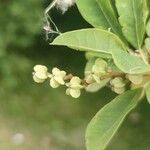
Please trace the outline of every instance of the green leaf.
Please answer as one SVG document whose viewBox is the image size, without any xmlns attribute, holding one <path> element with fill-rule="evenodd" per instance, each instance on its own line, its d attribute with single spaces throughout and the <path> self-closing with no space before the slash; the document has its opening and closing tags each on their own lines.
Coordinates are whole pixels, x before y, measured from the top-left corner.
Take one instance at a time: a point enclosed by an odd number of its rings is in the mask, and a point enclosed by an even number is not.
<svg viewBox="0 0 150 150">
<path fill-rule="evenodd" d="M 96 57 L 94 57 L 90 58 L 87 62 L 85 67 L 85 71 L 83 72 L 86 72 L 91 71 L 93 66 L 95 63 Z"/>
<path fill-rule="evenodd" d="M 146 26 L 146 32 L 149 37 L 150 37 L 150 19 L 149 19 Z"/>
<path fill-rule="evenodd" d="M 96 27 L 101 28 L 107 30 L 108 30 L 108 29 L 110 26 L 106 20 L 105 17 L 99 8 L 99 7 L 96 2 L 96 0 L 76 0 L 76 3 L 79 10 L 84 19 L 93 26 Z"/>
<path fill-rule="evenodd" d="M 107 83 L 111 80 L 109 79 L 104 79 L 106 80 L 102 80 L 100 83 L 96 83 L 96 82 L 88 85 L 85 90 L 88 92 L 89 92 L 93 93 L 98 91 L 107 85 Z"/>
<path fill-rule="evenodd" d="M 132 83 L 135 85 L 139 85 L 142 84 L 143 80 L 143 75 L 141 74 L 135 74 L 137 75 L 133 74 L 128 74 L 127 77 L 131 82 Z"/>
<path fill-rule="evenodd" d="M 97 52 L 86 52 L 86 54 L 85 55 L 87 59 L 89 59 L 93 57 L 97 57 L 101 58 L 112 59 L 112 55 L 110 54 Z"/>
<path fill-rule="evenodd" d="M 88 126 L 86 132 L 86 142 L 87 150 L 101 150 L 105 149 L 108 144 L 116 132 L 127 115 L 138 103 L 142 93 L 142 89 L 137 89 L 135 90 L 127 91 L 127 92 L 123 94 L 118 96 L 113 100 L 102 108 L 95 116 L 91 121 Z"/>
<path fill-rule="evenodd" d="M 115 49 L 117 50 L 113 50 L 112 53 L 113 58 L 116 65 L 119 69 L 126 73 L 133 74 L 140 74 L 150 71 L 150 65 L 145 64 L 143 60 L 142 59 L 138 57 L 128 53 L 126 51 L 122 51 Z"/>
<path fill-rule="evenodd" d="M 146 50 L 150 53 L 150 38 L 146 38 L 145 41 L 145 46 Z"/>
<path fill-rule="evenodd" d="M 106 21 L 109 25 L 109 28 L 124 41 L 125 41 L 125 39 L 123 35 L 122 34 L 121 27 L 119 23 L 114 10 L 113 9 L 112 4 L 111 6 L 111 1 L 109 0 L 96 0 L 102 13 L 102 14 L 104 17 Z"/>
<path fill-rule="evenodd" d="M 119 73 L 123 72 L 115 65 L 113 60 L 109 60 L 108 63 L 108 68 L 111 68 L 111 71 L 114 72 L 121 72 Z"/>
<path fill-rule="evenodd" d="M 84 51 L 99 52 L 111 54 L 111 51 L 113 51 L 113 49 L 126 50 L 126 48 L 119 38 L 114 34 L 100 29 L 80 29 L 82 30 L 77 30 L 69 32 L 62 34 L 55 39 L 51 44 L 52 45 L 61 45 L 70 47 L 77 50 Z"/>
<path fill-rule="evenodd" d="M 120 25 L 121 23 L 123 33 L 126 38 L 135 48 L 140 49 L 142 45 L 145 32 L 145 28 L 146 20 L 148 15 L 148 11 L 147 4 L 146 0 L 116 0 L 116 6 L 118 10 L 119 16 L 120 16 L 119 19 Z"/>
<path fill-rule="evenodd" d="M 115 14 L 116 14 L 114 10 L 113 11 L 113 6 L 112 6 L 110 1 L 103 0 L 99 0 L 97 4 L 97 0 L 76 0 L 76 3 L 79 10 L 84 19 L 93 26 L 97 28 L 105 29 L 106 30 L 110 29 L 110 31 L 114 32 L 116 34 L 124 41 L 125 41 L 125 39 L 123 35 L 121 30 L 121 26 L 120 26 L 116 16 Z M 99 6 L 98 4 L 99 2 Z"/>
<path fill-rule="evenodd" d="M 147 4 L 149 12 L 149 16 L 150 14 L 150 1 L 148 0 L 147 0 Z"/>
<path fill-rule="evenodd" d="M 115 16 L 118 18 L 119 17 L 118 12 L 116 7 L 115 0 L 110 0 L 112 7 L 115 13 Z"/>
<path fill-rule="evenodd" d="M 146 87 L 146 96 L 149 103 L 150 105 L 150 82 Z"/>
</svg>

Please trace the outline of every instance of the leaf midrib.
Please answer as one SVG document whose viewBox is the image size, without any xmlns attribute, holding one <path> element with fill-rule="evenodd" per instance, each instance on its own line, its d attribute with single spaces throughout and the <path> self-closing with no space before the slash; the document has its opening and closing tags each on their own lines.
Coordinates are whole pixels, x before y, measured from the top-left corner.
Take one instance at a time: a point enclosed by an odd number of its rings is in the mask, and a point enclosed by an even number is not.
<svg viewBox="0 0 150 150">
<path fill-rule="evenodd" d="M 118 35 L 118 33 L 113 26 L 113 24 L 111 24 L 111 23 L 107 17 L 107 14 L 106 16 L 105 12 L 102 7 L 100 3 L 101 2 L 97 2 L 99 6 L 99 7 L 101 10 L 103 14 L 106 19 L 107 22 L 115 33 Z M 96 0 L 96 1 L 97 1 L 98 0 Z"/>
<path fill-rule="evenodd" d="M 132 97 L 133 101 L 132 99 L 131 101 L 124 110 L 121 114 L 120 116 L 114 123 L 111 127 L 112 128 L 110 128 L 103 134 L 102 138 L 99 139 L 103 139 L 107 134 L 117 123 L 118 121 L 119 123 L 119 124 L 113 133 L 110 137 L 109 140 L 108 140 L 103 148 L 104 149 L 110 141 L 114 135 L 116 130 L 119 128 L 120 124 L 124 118 L 125 118 L 128 113 L 129 112 L 137 105 L 134 105 L 128 112 L 129 107 L 133 102 L 137 96 L 137 92 L 133 98 Z"/>
<path fill-rule="evenodd" d="M 137 44 L 138 44 L 138 48 L 140 49 L 140 46 L 138 32 L 138 28 L 137 23 L 138 23 L 136 14 L 135 9 L 135 4 L 134 0 L 131 0 L 133 13 L 135 22 L 135 32 Z"/>
<path fill-rule="evenodd" d="M 131 107 L 128 107 L 132 104 L 132 100 L 124 110 L 120 116 L 114 123 L 111 127 L 112 128 L 109 128 L 103 136 L 102 138 L 106 136 L 107 132 L 108 134 L 110 130 L 115 126 L 116 126 L 116 125 L 119 121 L 119 125 L 117 125 L 117 127 L 110 138 L 109 139 L 109 140 L 106 144 L 106 146 L 108 142 L 109 144 L 110 139 L 114 136 L 115 131 L 119 128 L 120 124 L 124 118 L 125 118 L 128 113 L 129 112 L 130 112 L 133 107 L 134 109 L 135 104 L 130 110 L 127 110 Z M 134 99 L 136 96 L 136 95 L 132 98 Z M 105 147 L 104 146 L 104 148 L 105 148 Z"/>
</svg>

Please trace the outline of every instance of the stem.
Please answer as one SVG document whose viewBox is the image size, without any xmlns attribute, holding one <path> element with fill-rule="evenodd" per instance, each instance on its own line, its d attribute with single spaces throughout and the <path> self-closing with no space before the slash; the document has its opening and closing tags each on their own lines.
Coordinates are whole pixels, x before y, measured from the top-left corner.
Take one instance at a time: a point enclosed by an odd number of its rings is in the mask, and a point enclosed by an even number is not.
<svg viewBox="0 0 150 150">
<path fill-rule="evenodd" d="M 147 55 L 142 51 L 144 50 L 139 49 L 141 50 L 138 50 L 139 53 L 141 57 L 145 63 L 145 64 L 149 65 L 148 59 Z"/>
<path fill-rule="evenodd" d="M 118 77 L 123 77 L 127 74 L 126 73 L 120 72 L 109 72 L 109 73 L 105 75 L 102 77 L 100 78 L 103 79 L 111 78 Z"/>
<path fill-rule="evenodd" d="M 46 19 L 48 18 L 52 24 L 53 24 L 55 28 L 57 33 L 60 34 L 61 34 L 61 33 L 54 22 L 48 14 L 45 14 Z M 47 21 L 48 21 L 49 20 L 47 20 Z"/>
<path fill-rule="evenodd" d="M 141 49 L 139 50 L 134 51 L 130 49 L 127 51 L 132 55 L 142 58 L 142 60 L 143 60 L 145 64 L 149 65 L 148 55 Z"/>
<path fill-rule="evenodd" d="M 50 3 L 46 9 L 45 8 L 44 14 L 48 14 L 48 13 L 56 4 L 57 0 L 53 0 L 52 3 Z"/>
<path fill-rule="evenodd" d="M 124 77 L 128 74 L 127 73 L 119 72 L 108 72 L 107 74 L 99 78 L 102 80 L 111 78 L 120 77 Z M 64 80 L 71 80 L 74 76 L 75 75 L 69 74 L 65 76 Z M 83 84 L 81 85 L 87 86 L 90 84 L 85 81 L 87 80 L 82 79 L 81 83 Z M 148 73 L 143 74 L 143 76 L 149 76 L 150 78 L 150 72 L 146 72 Z"/>
<path fill-rule="evenodd" d="M 150 76 L 150 72 L 148 72 L 143 75 L 145 76 Z"/>
<path fill-rule="evenodd" d="M 49 19 L 51 23 L 52 23 L 55 28 L 56 32 L 54 30 L 54 33 L 61 34 L 61 33 L 54 22 L 51 18 L 49 14 L 48 14 L 50 10 L 54 7 L 55 7 L 57 0 L 53 0 L 52 3 L 50 3 L 48 7 L 45 9 L 44 13 L 47 23 L 49 24 L 48 18 Z"/>
<path fill-rule="evenodd" d="M 74 76 L 71 74 L 69 74 L 65 76 L 64 79 L 65 80 L 71 80 Z"/>
</svg>

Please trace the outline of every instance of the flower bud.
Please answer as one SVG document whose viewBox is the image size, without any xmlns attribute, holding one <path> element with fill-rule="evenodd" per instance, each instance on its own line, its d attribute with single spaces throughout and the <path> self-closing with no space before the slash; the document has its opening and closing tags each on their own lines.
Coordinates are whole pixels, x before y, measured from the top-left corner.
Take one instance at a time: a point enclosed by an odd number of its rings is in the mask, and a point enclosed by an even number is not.
<svg viewBox="0 0 150 150">
<path fill-rule="evenodd" d="M 120 88 L 124 87 L 126 85 L 122 78 L 121 77 L 117 77 L 113 79 L 110 81 L 110 83 L 113 87 Z"/>
<path fill-rule="evenodd" d="M 137 85 L 142 83 L 143 81 L 143 75 L 138 75 L 128 74 L 127 77 L 133 84 Z"/>
<path fill-rule="evenodd" d="M 57 68 L 54 68 L 52 69 L 52 73 L 53 74 L 49 75 L 50 79 L 50 86 L 53 88 L 57 88 L 61 85 L 64 85 L 65 84 L 64 77 L 66 76 L 66 72 L 64 71 L 62 71 Z"/>
<path fill-rule="evenodd" d="M 100 58 L 94 58 L 90 59 L 87 63 L 85 70 L 85 78 L 86 82 L 90 84 L 96 82 L 96 83 L 100 83 L 101 82 L 100 77 L 104 75 L 105 73 L 106 75 L 107 66 L 107 62 Z"/>
<path fill-rule="evenodd" d="M 107 67 L 107 62 L 104 60 L 100 58 L 98 58 L 95 60 L 95 64 L 100 66 L 102 68 L 106 69 Z"/>
<path fill-rule="evenodd" d="M 36 65 L 35 67 L 34 65 L 33 79 L 35 82 L 40 83 L 44 82 L 48 77 L 48 70 L 46 66 L 40 65 Z"/>
<path fill-rule="evenodd" d="M 103 80 L 99 83 L 95 82 L 90 84 L 86 86 L 85 90 L 88 92 L 92 92 L 91 93 L 99 91 L 99 90 L 105 86 L 106 86 L 110 79 L 105 79 Z"/>
<path fill-rule="evenodd" d="M 112 87 L 112 91 L 113 91 L 118 94 L 120 94 L 124 93 L 126 89 L 124 88 L 126 87 L 118 87 L 120 88 L 116 87 Z"/>
<path fill-rule="evenodd" d="M 79 98 L 81 94 L 81 91 L 80 90 L 68 88 L 66 91 L 66 94 L 69 95 L 70 95 L 74 98 Z"/>
<path fill-rule="evenodd" d="M 92 70 L 95 74 L 104 75 L 106 73 L 107 67 L 107 62 L 104 60 L 100 58 L 97 58 L 95 61 L 95 63 L 92 68 Z"/>
<path fill-rule="evenodd" d="M 100 83 L 101 82 L 100 77 L 98 74 L 93 74 L 93 79 L 97 82 L 95 83 Z"/>
<path fill-rule="evenodd" d="M 50 86 L 53 88 L 57 88 L 61 85 L 53 78 L 51 78 L 50 81 Z"/>
<path fill-rule="evenodd" d="M 33 76 L 33 80 L 37 83 L 42 83 L 46 80 L 44 79 L 42 79 L 38 78 L 34 75 Z"/>
<path fill-rule="evenodd" d="M 85 80 L 88 84 L 90 84 L 94 82 L 93 74 L 91 73 L 87 74 L 86 73 Z"/>
<path fill-rule="evenodd" d="M 72 78 L 68 84 L 65 85 L 68 87 L 66 91 L 66 94 L 69 95 L 70 95 L 74 98 L 78 98 L 81 94 L 81 90 L 83 87 L 81 84 L 81 79 L 80 78 L 75 76 L 75 77 Z"/>
<path fill-rule="evenodd" d="M 92 58 L 87 61 L 84 74 L 85 74 L 85 79 L 88 84 L 90 84 L 94 82 L 95 82 L 95 80 L 93 76 L 92 68 L 95 63 L 96 58 Z"/>
</svg>

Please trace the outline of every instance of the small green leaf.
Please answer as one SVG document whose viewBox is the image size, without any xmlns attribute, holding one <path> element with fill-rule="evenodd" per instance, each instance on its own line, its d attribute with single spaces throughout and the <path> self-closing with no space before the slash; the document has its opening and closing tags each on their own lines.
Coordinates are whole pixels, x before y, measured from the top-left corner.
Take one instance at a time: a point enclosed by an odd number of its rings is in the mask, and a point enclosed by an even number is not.
<svg viewBox="0 0 150 150">
<path fill-rule="evenodd" d="M 88 92 L 89 92 L 93 93 L 98 91 L 103 88 L 103 87 L 107 85 L 107 83 L 111 80 L 109 79 L 105 79 L 106 80 L 102 80 L 100 83 L 96 83 L 96 82 L 88 85 L 85 90 Z"/>
<path fill-rule="evenodd" d="M 108 144 L 116 132 L 127 115 L 131 110 L 135 108 L 138 103 L 142 93 L 142 89 L 137 89 L 135 90 L 127 91 L 127 92 L 117 97 L 112 101 L 108 104 L 103 107 L 95 116 L 91 121 L 88 126 L 86 132 L 86 142 L 87 150 L 101 150 L 105 149 Z"/>
<path fill-rule="evenodd" d="M 118 10 L 119 16 L 119 21 L 122 27 L 122 30 L 126 38 L 134 47 L 138 49 L 141 48 L 142 45 L 145 32 L 145 28 L 146 20 L 148 16 L 147 0 L 116 0 L 116 6 Z"/>
<path fill-rule="evenodd" d="M 149 12 L 149 16 L 150 14 L 150 0 L 147 0 L 147 4 Z"/>
<path fill-rule="evenodd" d="M 118 19 L 119 15 L 118 17 L 118 12 L 115 4 L 115 0 L 110 0 L 112 7 L 115 13 L 115 15 Z"/>
<path fill-rule="evenodd" d="M 105 17 L 99 8 L 99 7 L 96 2 L 96 0 L 76 0 L 76 3 L 79 10 L 84 19 L 93 26 L 96 27 L 101 28 L 107 30 L 108 30 L 109 26 L 110 27 L 106 19 L 105 18 Z"/>
<path fill-rule="evenodd" d="M 106 21 L 109 25 L 109 27 L 111 30 L 113 32 L 117 35 L 124 41 L 125 41 L 125 39 L 122 33 L 121 27 L 119 23 L 114 10 L 113 9 L 112 4 L 111 6 L 111 1 L 109 0 L 96 0 L 97 4 L 98 2 L 99 8 L 101 11 L 101 13 L 104 17 Z"/>
<path fill-rule="evenodd" d="M 133 74 L 128 74 L 127 77 L 133 84 L 137 85 L 142 84 L 143 80 L 143 75 L 141 74 L 135 74 L 137 75 Z"/>
<path fill-rule="evenodd" d="M 150 38 L 146 38 L 145 41 L 145 46 L 146 50 L 150 53 Z"/>
<path fill-rule="evenodd" d="M 150 37 L 150 18 L 146 26 L 146 32 L 149 37 Z"/>
<path fill-rule="evenodd" d="M 112 59 L 112 55 L 110 54 L 97 52 L 86 52 L 86 54 L 85 55 L 87 59 L 89 59 L 93 57 L 97 57 L 101 58 Z"/>
<path fill-rule="evenodd" d="M 146 96 L 149 103 L 150 105 L 150 82 L 146 87 Z"/>
<path fill-rule="evenodd" d="M 144 61 L 140 58 L 136 56 L 130 54 L 125 51 L 121 51 L 116 49 L 117 50 L 113 50 L 112 53 L 113 58 L 116 65 L 119 69 L 126 73 L 133 74 L 140 74 L 150 71 L 150 65 L 145 64 Z"/>
<path fill-rule="evenodd" d="M 57 37 L 51 44 L 52 45 L 61 45 L 70 47 L 77 50 L 83 51 L 98 52 L 111 54 L 111 52 L 113 49 L 126 50 L 126 48 L 122 42 L 115 34 L 99 29 L 80 29 L 82 30 L 77 30 L 69 32 L 64 33 Z"/>
<path fill-rule="evenodd" d="M 121 72 L 119 73 L 123 72 L 114 64 L 113 60 L 109 60 L 108 63 L 108 68 L 111 68 L 110 71 L 115 72 Z"/>
<path fill-rule="evenodd" d="M 92 70 L 92 68 L 95 63 L 96 57 L 94 57 L 90 58 L 87 62 L 85 67 L 85 71 L 83 72 L 88 72 Z"/>
</svg>

